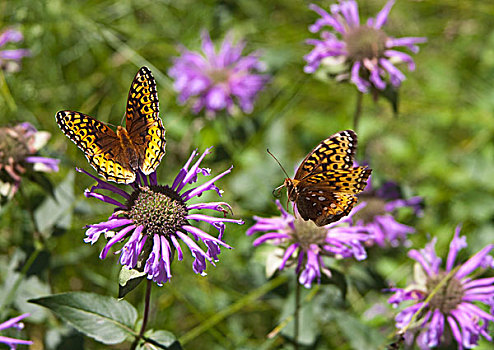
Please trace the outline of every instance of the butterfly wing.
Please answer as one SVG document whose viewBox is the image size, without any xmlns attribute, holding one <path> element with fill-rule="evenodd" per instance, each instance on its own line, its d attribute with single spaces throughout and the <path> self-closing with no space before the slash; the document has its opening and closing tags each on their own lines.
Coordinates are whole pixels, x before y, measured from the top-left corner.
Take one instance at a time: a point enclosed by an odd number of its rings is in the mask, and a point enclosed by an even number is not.
<svg viewBox="0 0 494 350">
<path fill-rule="evenodd" d="M 357 136 L 353 130 L 347 130 L 336 133 L 324 140 L 309 153 L 302 162 L 295 175 L 294 179 L 301 180 L 313 174 L 340 169 L 351 169 L 353 166 L 353 159 L 356 151 L 357 143 Z"/>
<path fill-rule="evenodd" d="M 331 170 L 310 175 L 300 181 L 299 186 L 304 187 L 316 186 L 322 190 L 332 192 L 338 192 L 354 194 L 358 194 L 364 190 L 372 170 L 363 165 L 359 167 L 353 168 L 346 170 Z"/>
<path fill-rule="evenodd" d="M 367 167 L 353 167 L 353 160 L 357 145 L 357 135 L 351 130 L 346 130 L 337 133 L 324 140 L 310 152 L 302 162 L 295 175 L 294 181 L 296 189 L 295 203 L 302 218 L 306 220 L 313 220 L 319 227 L 338 220 L 349 214 L 357 201 L 357 194 L 364 190 L 371 172 Z"/>
<path fill-rule="evenodd" d="M 126 112 L 126 128 L 129 135 L 139 154 L 139 166 L 143 173 L 147 175 L 155 171 L 165 153 L 166 140 L 165 139 L 165 129 L 159 114 L 159 104 L 156 83 L 151 71 L 146 67 L 142 67 L 136 75 L 131 85 L 128 97 Z"/>
<path fill-rule="evenodd" d="M 120 141 L 114 131 L 101 122 L 87 115 L 78 112 L 70 111 L 59 111 L 56 115 L 56 119 L 57 123 L 65 135 L 77 145 L 84 153 L 92 167 L 102 176 L 107 180 L 119 183 L 132 183 L 135 179 L 135 173 L 130 167 L 121 146 Z"/>
<path fill-rule="evenodd" d="M 296 201 L 297 209 L 301 217 L 305 220 L 313 220 L 317 226 L 323 226 L 336 221 L 349 214 L 357 201 L 356 195 L 349 193 L 338 193 L 340 192 L 331 193 L 317 187 L 307 187 L 302 189 Z"/>
</svg>

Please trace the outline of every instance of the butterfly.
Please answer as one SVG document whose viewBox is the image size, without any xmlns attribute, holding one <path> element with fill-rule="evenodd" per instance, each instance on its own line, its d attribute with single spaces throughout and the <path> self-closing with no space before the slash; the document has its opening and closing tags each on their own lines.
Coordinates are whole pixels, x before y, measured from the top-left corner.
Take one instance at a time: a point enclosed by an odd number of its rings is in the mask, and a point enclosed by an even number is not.
<svg viewBox="0 0 494 350">
<path fill-rule="evenodd" d="M 82 150 L 92 167 L 107 180 L 127 184 L 135 182 L 137 173 L 141 172 L 148 175 L 155 171 L 165 153 L 166 142 L 165 137 L 165 129 L 159 115 L 159 104 L 156 83 L 151 71 L 146 67 L 141 67 L 132 81 L 127 101 L 126 112 L 126 127 L 117 126 L 116 132 L 103 123 L 83 113 L 67 110 L 57 112 L 56 120 L 63 133 Z"/>
<path fill-rule="evenodd" d="M 349 214 L 357 201 L 357 194 L 364 190 L 372 170 L 364 166 L 354 167 L 353 163 L 357 145 L 357 136 L 353 130 L 346 130 L 337 133 L 324 140 L 307 155 L 297 170 L 294 178 L 285 178 L 283 186 L 287 187 L 288 199 L 294 202 L 301 217 L 305 220 L 313 220 L 317 226 L 323 226 L 336 221 Z"/>
</svg>

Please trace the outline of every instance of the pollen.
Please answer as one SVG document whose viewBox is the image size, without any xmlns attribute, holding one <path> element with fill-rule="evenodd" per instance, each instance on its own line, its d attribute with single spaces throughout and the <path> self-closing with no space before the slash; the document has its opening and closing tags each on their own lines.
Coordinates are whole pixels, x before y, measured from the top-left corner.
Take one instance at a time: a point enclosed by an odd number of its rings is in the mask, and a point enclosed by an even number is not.
<svg viewBox="0 0 494 350">
<path fill-rule="evenodd" d="M 135 224 L 144 226 L 145 230 L 144 232 L 150 235 L 158 234 L 168 236 L 181 229 L 182 226 L 188 224 L 186 217 L 188 213 L 188 209 L 179 194 L 167 186 L 153 186 L 149 187 L 142 187 L 133 192 L 127 204 L 128 208 L 129 218 L 133 220 Z"/>
</svg>

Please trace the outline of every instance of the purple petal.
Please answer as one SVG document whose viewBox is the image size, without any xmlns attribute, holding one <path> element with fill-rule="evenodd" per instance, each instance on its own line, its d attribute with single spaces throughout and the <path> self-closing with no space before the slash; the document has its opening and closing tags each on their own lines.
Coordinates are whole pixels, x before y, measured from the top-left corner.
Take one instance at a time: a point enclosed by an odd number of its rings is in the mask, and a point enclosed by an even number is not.
<svg viewBox="0 0 494 350">
<path fill-rule="evenodd" d="M 200 196 L 203 192 L 214 189 L 216 189 L 216 186 L 214 186 L 214 182 L 231 172 L 231 171 L 233 167 L 232 165 L 231 167 L 222 173 L 213 178 L 202 185 L 197 187 L 182 197 L 184 201 L 187 201 L 196 196 Z"/>
<path fill-rule="evenodd" d="M 280 271 L 283 270 L 288 260 L 293 254 L 299 246 L 299 244 L 297 243 L 293 243 L 286 249 L 284 254 L 280 265 L 279 268 Z"/>
<path fill-rule="evenodd" d="M 376 19 L 374 23 L 374 28 L 379 29 L 384 25 L 387 21 L 388 16 L 391 9 L 394 4 L 395 0 L 391 0 L 386 3 L 386 4 L 381 11 L 377 14 Z"/>
<path fill-rule="evenodd" d="M 461 229 L 461 225 L 458 225 L 455 230 L 454 236 L 450 244 L 449 251 L 447 258 L 446 265 L 446 271 L 449 272 L 453 268 L 454 264 L 458 251 L 462 249 L 463 248 L 467 247 L 466 238 L 465 236 L 459 237 L 459 233 Z"/>
<path fill-rule="evenodd" d="M 494 245 L 490 244 L 484 248 L 473 256 L 462 265 L 455 275 L 456 279 L 461 279 L 466 276 L 479 267 L 481 263 L 485 256 L 489 254 L 490 252 L 494 247 Z"/>
<path fill-rule="evenodd" d="M 121 230 L 114 236 L 110 239 L 103 249 L 100 254 L 100 259 L 105 259 L 108 252 L 111 247 L 116 243 L 121 240 L 132 230 L 136 228 L 136 226 L 135 225 L 131 225 L 126 227 Z"/>
<path fill-rule="evenodd" d="M 16 324 L 23 319 L 30 316 L 30 314 L 29 313 L 25 313 L 23 314 L 18 316 L 10 319 L 0 324 L 0 330 L 6 329 L 8 328 L 15 327 Z"/>
</svg>

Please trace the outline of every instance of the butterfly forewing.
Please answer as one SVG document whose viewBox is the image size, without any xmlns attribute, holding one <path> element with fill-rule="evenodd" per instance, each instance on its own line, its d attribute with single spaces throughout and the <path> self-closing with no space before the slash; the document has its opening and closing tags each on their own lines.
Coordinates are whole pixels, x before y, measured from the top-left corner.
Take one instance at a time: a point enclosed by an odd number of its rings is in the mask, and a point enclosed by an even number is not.
<svg viewBox="0 0 494 350">
<path fill-rule="evenodd" d="M 159 115 L 159 106 L 156 83 L 148 68 L 142 67 L 136 75 L 131 85 L 128 97 L 126 112 L 126 128 L 118 127 L 116 133 L 104 124 L 91 117 L 84 114 L 72 111 L 61 111 L 57 113 L 56 118 L 58 124 L 62 130 L 85 154 L 90 163 L 105 179 L 119 183 L 132 183 L 136 178 L 136 172 L 140 170 L 147 175 L 155 171 L 165 153 L 165 130 Z"/>
<path fill-rule="evenodd" d="M 129 183 L 134 181 L 135 175 L 124 156 L 125 154 L 122 149 L 119 139 L 113 130 L 101 122 L 87 115 L 78 112 L 70 111 L 59 111 L 56 115 L 56 121 L 63 132 L 67 136 L 83 151 L 86 157 L 93 168 L 106 179 L 120 183 Z"/>
<path fill-rule="evenodd" d="M 307 155 L 296 172 L 294 179 L 288 179 L 287 183 L 291 185 L 291 190 L 288 198 L 295 201 L 296 206 L 302 218 L 306 220 L 313 220 L 319 227 L 338 220 L 349 214 L 357 201 L 357 194 L 364 190 L 371 172 L 367 167 L 352 167 L 357 144 L 357 135 L 351 130 L 346 130 L 335 134 L 324 140 L 312 151 Z"/>
<path fill-rule="evenodd" d="M 165 129 L 159 116 L 159 103 L 155 79 L 150 71 L 147 67 L 142 67 L 136 75 L 131 85 L 128 97 L 126 112 L 126 128 L 139 153 L 140 161 L 140 167 L 143 173 L 147 175 L 155 171 L 165 153 Z"/>
<path fill-rule="evenodd" d="M 296 173 L 294 178 L 297 180 L 301 180 L 310 175 L 331 170 L 344 169 L 351 169 L 353 166 L 353 159 L 356 151 L 357 143 L 357 137 L 354 131 L 350 130 L 346 130 L 335 134 L 324 140 L 310 152 L 302 162 Z"/>
</svg>

